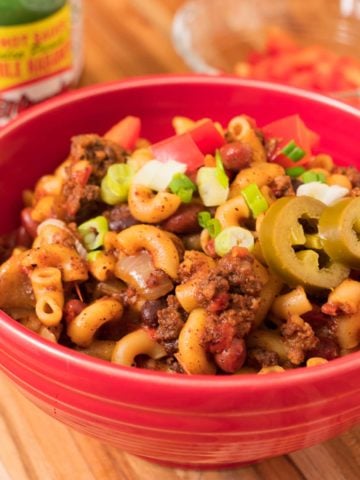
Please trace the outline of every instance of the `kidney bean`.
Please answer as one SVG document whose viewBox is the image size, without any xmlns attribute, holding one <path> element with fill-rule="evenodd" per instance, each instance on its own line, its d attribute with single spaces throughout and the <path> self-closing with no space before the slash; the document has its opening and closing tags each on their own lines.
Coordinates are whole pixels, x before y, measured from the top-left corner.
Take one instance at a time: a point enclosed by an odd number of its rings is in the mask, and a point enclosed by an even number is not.
<svg viewBox="0 0 360 480">
<path fill-rule="evenodd" d="M 21 225 L 17 230 L 16 235 L 16 245 L 21 246 L 28 248 L 31 248 L 31 246 L 33 239 L 28 233 L 24 226 Z"/>
<path fill-rule="evenodd" d="M 312 310 L 302 315 L 303 320 L 310 324 L 313 329 L 315 330 L 329 325 L 330 322 L 332 322 L 332 317 L 326 314 L 322 311 L 320 306 L 313 304 L 312 306 Z"/>
<path fill-rule="evenodd" d="M 315 348 L 307 352 L 307 357 L 320 357 L 325 359 L 330 360 L 334 359 L 338 357 L 340 353 L 340 349 L 338 345 L 334 339 L 326 337 L 319 337 L 320 342 Z"/>
<path fill-rule="evenodd" d="M 39 224 L 39 223 L 33 220 L 31 216 L 32 207 L 25 207 L 21 212 L 21 222 L 27 233 L 34 239 L 37 235 L 37 228 Z"/>
<path fill-rule="evenodd" d="M 131 214 L 128 205 L 124 204 L 120 204 L 115 206 L 110 210 L 109 215 L 109 226 L 112 231 L 119 232 L 129 227 L 139 223 Z"/>
<path fill-rule="evenodd" d="M 222 371 L 229 373 L 234 373 L 241 368 L 245 361 L 246 357 L 246 349 L 245 340 L 234 337 L 232 341 L 230 346 L 226 349 L 221 352 L 214 355 L 215 362 L 219 366 Z"/>
<path fill-rule="evenodd" d="M 159 300 L 152 300 L 146 301 L 142 307 L 141 312 L 141 321 L 146 325 L 150 327 L 156 327 L 158 324 L 158 319 L 157 314 L 158 310 L 162 309 L 162 308 L 166 307 L 166 302 L 163 300 L 157 299 Z"/>
<path fill-rule="evenodd" d="M 252 156 L 252 150 L 250 146 L 239 141 L 235 141 L 223 145 L 220 149 L 220 154 L 225 168 L 229 170 L 233 170 L 237 171 L 249 166 Z"/>
<path fill-rule="evenodd" d="M 162 222 L 161 226 L 166 230 L 176 234 L 185 234 L 196 233 L 201 231 L 201 227 L 199 226 L 197 217 L 198 213 L 204 210 L 204 207 L 198 204 L 182 204 L 175 213 L 163 222 Z"/>
<path fill-rule="evenodd" d="M 64 307 L 64 317 L 66 322 L 69 323 L 86 307 L 85 303 L 77 299 L 72 299 L 67 301 Z"/>
</svg>

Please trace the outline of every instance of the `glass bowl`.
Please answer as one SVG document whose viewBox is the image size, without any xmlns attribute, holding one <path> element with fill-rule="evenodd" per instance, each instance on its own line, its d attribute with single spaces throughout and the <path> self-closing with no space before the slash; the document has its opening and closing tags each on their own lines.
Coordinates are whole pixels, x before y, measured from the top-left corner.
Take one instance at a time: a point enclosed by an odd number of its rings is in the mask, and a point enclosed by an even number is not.
<svg viewBox="0 0 360 480">
<path fill-rule="evenodd" d="M 360 2 L 349 0 L 319 0 L 312 2 L 305 2 L 301 0 L 212 0 L 189 0 L 179 9 L 174 18 L 172 32 L 173 43 L 177 51 L 193 71 L 211 74 L 225 73 L 236 74 L 244 77 L 275 81 L 328 94 L 360 106 Z M 289 42 L 293 42 L 301 49 L 302 63 L 296 66 L 301 75 L 291 78 L 291 71 L 287 77 L 283 70 L 287 67 L 277 61 L 278 48 L 285 49 L 287 66 L 295 62 Z M 249 64 L 256 63 L 266 50 L 269 54 L 265 73 L 263 68 L 248 68 Z M 309 70 L 315 76 L 309 87 Z M 279 67 L 282 71 L 279 75 Z"/>
</svg>

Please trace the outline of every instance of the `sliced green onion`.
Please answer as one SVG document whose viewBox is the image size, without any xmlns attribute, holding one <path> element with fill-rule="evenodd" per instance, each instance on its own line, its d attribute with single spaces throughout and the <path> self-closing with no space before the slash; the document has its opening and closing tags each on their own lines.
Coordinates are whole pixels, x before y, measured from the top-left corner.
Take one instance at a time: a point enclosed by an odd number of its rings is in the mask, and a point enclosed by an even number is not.
<svg viewBox="0 0 360 480">
<path fill-rule="evenodd" d="M 249 250 L 252 250 L 254 246 L 254 238 L 251 232 L 245 228 L 236 226 L 232 226 L 224 229 L 215 239 L 215 251 L 219 256 L 223 256 L 227 254 L 234 246 L 238 246 L 246 248 Z"/>
<path fill-rule="evenodd" d="M 108 181 L 108 177 L 106 175 L 101 182 L 101 198 L 103 202 L 109 205 L 115 205 L 125 201 L 127 198 L 129 187 L 125 186 L 125 185 L 117 187 L 115 191 L 109 187 Z"/>
<path fill-rule="evenodd" d="M 304 168 L 300 166 L 298 166 L 294 167 L 286 168 L 285 171 L 286 175 L 291 176 L 289 177 L 295 178 L 299 176 L 305 172 L 306 171 L 305 168 Z"/>
<path fill-rule="evenodd" d="M 107 219 L 103 216 L 99 216 L 82 223 L 84 224 L 79 225 L 78 230 L 82 238 L 86 248 L 90 251 L 94 250 L 102 246 L 103 244 L 105 234 L 108 230 L 108 223 Z"/>
<path fill-rule="evenodd" d="M 202 211 L 198 213 L 198 221 L 199 225 L 203 228 L 207 228 L 207 225 L 208 223 L 211 219 L 211 214 L 207 211 Z"/>
<path fill-rule="evenodd" d="M 309 171 L 305 171 L 301 176 L 301 181 L 302 179 L 303 183 L 317 182 L 325 183 L 326 179 L 325 175 L 321 172 Z"/>
<path fill-rule="evenodd" d="M 197 188 L 195 184 L 191 180 L 189 177 L 182 173 L 176 173 L 173 177 L 169 185 L 171 192 L 179 196 L 183 203 L 190 203 L 192 199 L 193 193 Z"/>
<path fill-rule="evenodd" d="M 208 230 L 209 234 L 212 238 L 214 238 L 220 233 L 221 229 L 221 225 L 218 219 L 216 219 L 212 218 L 210 213 L 206 211 L 203 211 L 198 213 L 198 222 L 201 227 Z"/>
<path fill-rule="evenodd" d="M 241 193 L 245 200 L 252 213 L 255 218 L 260 214 L 268 209 L 269 206 L 267 201 L 261 192 L 257 184 L 253 183 L 248 185 L 243 189 L 242 188 Z"/>
<path fill-rule="evenodd" d="M 86 257 L 86 260 L 91 263 L 92 262 L 96 261 L 102 253 L 100 250 L 96 250 L 88 253 Z"/>
<path fill-rule="evenodd" d="M 211 238 L 215 238 L 220 234 L 221 230 L 221 225 L 219 220 L 214 218 L 209 221 L 207 227 L 206 227 L 208 231 Z"/>
<path fill-rule="evenodd" d="M 178 190 L 177 194 L 180 198 L 183 204 L 184 203 L 189 203 L 192 201 L 193 191 L 192 189 L 183 189 L 185 188 Z"/>
<path fill-rule="evenodd" d="M 281 152 L 283 154 L 288 158 L 293 161 L 296 162 L 302 159 L 305 155 L 305 151 L 300 147 L 296 144 L 294 140 L 291 140 L 288 144 L 284 146 Z"/>
<path fill-rule="evenodd" d="M 282 148 L 281 153 L 282 153 L 287 156 L 291 153 L 296 146 L 297 146 L 294 140 L 292 140 Z"/>
<path fill-rule="evenodd" d="M 108 169 L 106 174 L 101 183 L 101 197 L 104 202 L 108 204 L 113 205 L 126 201 L 128 195 L 130 184 L 134 174 L 133 170 L 128 164 L 113 164 Z"/>
<path fill-rule="evenodd" d="M 223 163 L 220 152 L 218 149 L 215 154 L 216 168 L 216 176 L 220 184 L 223 188 L 228 188 L 229 184 L 229 179 L 225 171 Z"/>
</svg>

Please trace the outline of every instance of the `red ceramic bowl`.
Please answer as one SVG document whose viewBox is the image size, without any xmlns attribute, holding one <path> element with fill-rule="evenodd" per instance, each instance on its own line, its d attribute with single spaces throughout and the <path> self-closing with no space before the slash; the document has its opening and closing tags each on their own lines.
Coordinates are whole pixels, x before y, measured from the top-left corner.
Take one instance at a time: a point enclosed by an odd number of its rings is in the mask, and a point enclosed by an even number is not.
<svg viewBox="0 0 360 480">
<path fill-rule="evenodd" d="M 307 447 L 339 434 L 360 420 L 360 351 L 322 366 L 263 376 L 252 375 L 219 377 L 171 375 L 116 366 L 47 342 L 19 325 L 4 313 L 0 313 L 0 361 L 2 369 L 34 403 L 55 418 L 83 432 L 113 444 L 130 453 L 168 464 L 195 467 L 218 467 L 248 463 Z M 164 76 L 131 80 L 88 88 L 54 99 L 31 110 L 0 132 L 0 191 L 1 219 L 0 232 L 6 232 L 17 224 L 22 190 L 31 186 L 40 175 L 51 171 L 67 154 L 71 135 L 87 132 L 103 132 L 120 118 L 129 114 L 139 115 L 143 119 L 145 136 L 155 140 L 170 133 L 170 119 L 174 114 L 198 118 L 207 116 L 224 122 L 240 112 L 256 117 L 260 125 L 285 115 L 299 113 L 310 127 L 321 134 L 321 148 L 332 154 L 338 162 L 360 164 L 357 133 L 360 129 L 360 112 L 330 99 L 290 88 L 229 78 L 183 76 L 169 77 Z"/>
</svg>

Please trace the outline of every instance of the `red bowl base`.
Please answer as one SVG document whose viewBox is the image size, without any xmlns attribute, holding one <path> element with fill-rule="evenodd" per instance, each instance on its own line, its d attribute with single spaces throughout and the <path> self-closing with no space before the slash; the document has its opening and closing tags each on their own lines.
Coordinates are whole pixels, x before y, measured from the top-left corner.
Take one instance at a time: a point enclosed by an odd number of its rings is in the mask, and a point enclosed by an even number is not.
<svg viewBox="0 0 360 480">
<path fill-rule="evenodd" d="M 208 464 L 200 463 L 202 464 L 190 463 L 180 463 L 168 461 L 164 461 L 156 459 L 146 457 L 138 455 L 133 455 L 133 456 L 141 459 L 164 467 L 197 470 L 211 470 L 215 471 L 247 467 L 251 465 L 259 463 L 266 459 L 259 460 L 255 460 L 247 462 L 241 462 L 218 464 Z"/>
</svg>

